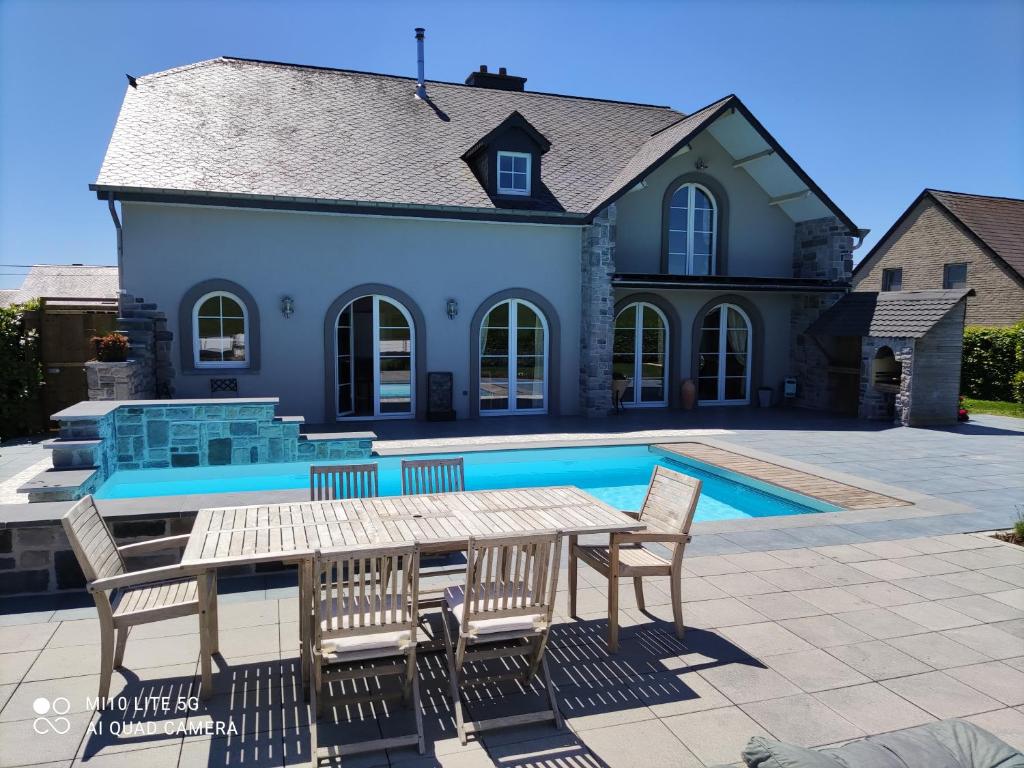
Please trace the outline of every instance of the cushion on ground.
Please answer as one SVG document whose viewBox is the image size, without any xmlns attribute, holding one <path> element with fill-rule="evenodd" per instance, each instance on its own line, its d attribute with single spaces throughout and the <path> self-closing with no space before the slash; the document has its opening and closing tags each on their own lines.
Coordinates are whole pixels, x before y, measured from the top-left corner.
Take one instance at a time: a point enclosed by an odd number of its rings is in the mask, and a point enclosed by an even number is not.
<svg viewBox="0 0 1024 768">
<path fill-rule="evenodd" d="M 812 750 L 761 737 L 751 738 L 743 752 L 743 758 L 749 768 L 1024 768 L 1024 755 L 982 728 L 960 720 L 952 719 L 859 740 L 840 747 Z"/>
<path fill-rule="evenodd" d="M 521 632 L 530 632 L 537 629 L 543 618 L 539 613 L 490 619 L 474 619 L 466 629 L 471 636 Z M 460 625 L 463 625 L 465 594 L 462 585 L 445 588 L 445 601 Z M 518 595 L 509 597 L 508 607 L 530 606 L 533 597 L 528 593 L 524 596 Z M 500 590 L 490 584 L 488 590 L 494 594 L 488 597 L 487 607 L 492 608 L 499 604 L 501 599 Z"/>
</svg>

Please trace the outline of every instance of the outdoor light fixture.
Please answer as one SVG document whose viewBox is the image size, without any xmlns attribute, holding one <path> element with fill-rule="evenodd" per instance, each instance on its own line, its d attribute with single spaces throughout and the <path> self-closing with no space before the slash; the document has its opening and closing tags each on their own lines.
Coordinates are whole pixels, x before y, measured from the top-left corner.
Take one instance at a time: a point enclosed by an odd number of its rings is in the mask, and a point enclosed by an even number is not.
<svg viewBox="0 0 1024 768">
<path fill-rule="evenodd" d="M 708 168 L 708 164 L 706 162 L 703 158 L 698 158 L 695 163 L 695 168 L 700 171 L 706 170 Z"/>
<path fill-rule="evenodd" d="M 294 313 L 294 301 L 291 297 L 286 295 L 281 298 L 281 312 L 285 319 L 289 319 Z"/>
<path fill-rule="evenodd" d="M 454 319 L 458 314 L 459 309 L 457 300 L 453 298 L 449 298 L 446 303 L 446 313 L 449 319 Z"/>
</svg>

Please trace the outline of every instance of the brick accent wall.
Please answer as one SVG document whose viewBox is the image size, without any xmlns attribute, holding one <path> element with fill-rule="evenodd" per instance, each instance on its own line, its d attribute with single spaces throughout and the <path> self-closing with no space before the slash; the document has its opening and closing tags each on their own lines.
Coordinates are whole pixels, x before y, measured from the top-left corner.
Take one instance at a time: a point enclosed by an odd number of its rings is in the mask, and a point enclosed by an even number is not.
<svg viewBox="0 0 1024 768">
<path fill-rule="evenodd" d="M 612 204 L 596 216 L 592 224 L 583 228 L 581 262 L 582 276 L 580 382 L 580 408 L 587 417 L 604 417 L 612 410 L 612 349 L 614 314 L 614 294 L 611 279 L 615 269 L 616 208 Z"/>
<path fill-rule="evenodd" d="M 975 289 L 976 295 L 967 299 L 966 325 L 1008 326 L 1024 319 L 1024 284 L 1012 271 L 990 256 L 988 252 L 964 232 L 952 217 L 932 200 L 925 197 L 871 259 L 855 276 L 854 291 L 881 291 L 883 269 L 902 268 L 902 291 L 940 289 L 943 285 L 943 266 L 948 263 L 967 263 L 968 287 Z"/>
</svg>

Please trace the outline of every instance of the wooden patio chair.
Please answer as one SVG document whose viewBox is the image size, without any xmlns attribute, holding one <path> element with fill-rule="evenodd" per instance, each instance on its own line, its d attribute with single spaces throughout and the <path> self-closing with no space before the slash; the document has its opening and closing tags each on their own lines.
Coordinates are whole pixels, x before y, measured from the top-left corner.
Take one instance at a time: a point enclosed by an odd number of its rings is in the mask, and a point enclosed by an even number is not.
<svg viewBox="0 0 1024 768">
<path fill-rule="evenodd" d="M 581 560 L 608 578 L 609 650 L 614 653 L 618 648 L 618 615 L 619 579 L 632 577 L 638 606 L 645 611 L 642 579 L 646 576 L 669 576 L 676 636 L 682 640 L 685 630 L 682 611 L 681 572 L 684 548 L 691 538 L 689 532 L 701 490 L 701 481 L 661 466 L 655 466 L 640 513 L 625 512 L 647 525 L 645 532 L 612 534 L 609 545 L 579 545 L 576 535 L 570 537 L 569 566 L 570 615 L 576 617 L 577 573 L 577 560 Z M 668 559 L 644 547 L 644 543 L 659 543 L 667 546 L 671 553 Z"/>
<path fill-rule="evenodd" d="M 344 755 L 416 745 L 421 755 L 425 750 L 416 663 L 418 617 L 419 547 L 412 542 L 371 549 L 352 548 L 315 552 L 313 563 L 314 624 L 309 652 L 312 661 L 311 710 L 311 753 L 314 768 L 323 759 L 339 759 Z M 408 735 L 325 747 L 318 746 L 317 719 L 324 710 L 324 682 L 370 680 L 359 694 L 354 683 L 349 694 L 333 703 L 343 705 L 390 698 L 374 680 L 386 676 L 401 676 L 401 700 L 414 708 L 417 733 Z"/>
<path fill-rule="evenodd" d="M 402 489 L 403 495 L 429 494 L 465 491 L 464 461 L 462 457 L 416 460 L 405 460 L 401 461 Z"/>
<path fill-rule="evenodd" d="M 202 678 L 201 696 L 208 699 L 211 692 L 211 656 L 218 648 L 216 572 L 200 566 L 170 565 L 129 572 L 124 563 L 124 557 L 164 551 L 182 546 L 188 541 L 188 534 L 117 546 L 91 495 L 87 495 L 76 503 L 62 518 L 63 526 L 97 607 L 101 634 L 101 669 L 98 695 L 102 706 L 109 692 L 113 668 L 121 667 L 129 630 L 133 626 L 194 614 L 198 616 Z"/>
<path fill-rule="evenodd" d="M 376 463 L 365 464 L 310 466 L 310 500 L 315 501 L 378 497 L 378 467 Z"/>
<path fill-rule="evenodd" d="M 530 535 L 489 536 L 469 539 L 469 562 L 465 586 L 449 587 L 445 592 L 442 621 L 449 671 L 451 693 L 460 743 L 467 744 L 467 734 L 497 728 L 553 720 L 557 729 L 563 726 L 544 653 L 549 635 L 556 592 L 560 554 L 560 534 L 551 531 Z M 479 721 L 465 721 L 461 698 L 461 688 L 509 679 L 520 679 L 527 685 L 539 671 L 546 688 L 550 709 L 538 712 Z M 465 673 L 466 663 L 511 657 L 522 657 L 521 669 L 507 662 L 501 662 L 506 672 L 470 678 Z"/>
</svg>

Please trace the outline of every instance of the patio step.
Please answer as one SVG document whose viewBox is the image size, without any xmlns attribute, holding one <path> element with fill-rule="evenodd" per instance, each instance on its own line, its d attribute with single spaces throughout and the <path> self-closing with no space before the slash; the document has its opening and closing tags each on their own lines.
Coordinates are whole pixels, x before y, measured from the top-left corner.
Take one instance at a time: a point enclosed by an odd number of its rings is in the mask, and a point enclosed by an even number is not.
<svg viewBox="0 0 1024 768">
<path fill-rule="evenodd" d="M 53 467 L 58 470 L 77 469 L 96 469 L 100 464 L 98 452 L 103 444 L 101 439 L 63 438 L 58 437 L 41 443 L 43 448 L 52 452 L 51 459 Z"/>
</svg>

